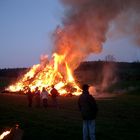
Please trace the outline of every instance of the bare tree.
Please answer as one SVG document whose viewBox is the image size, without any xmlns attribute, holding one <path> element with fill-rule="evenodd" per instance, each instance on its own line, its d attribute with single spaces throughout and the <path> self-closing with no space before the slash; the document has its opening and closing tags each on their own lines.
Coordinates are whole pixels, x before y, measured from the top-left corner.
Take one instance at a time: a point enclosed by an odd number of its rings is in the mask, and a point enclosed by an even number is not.
<svg viewBox="0 0 140 140">
<path fill-rule="evenodd" d="M 105 56 L 105 61 L 110 62 L 115 62 L 116 60 L 116 59 L 113 55 L 109 54 Z"/>
</svg>

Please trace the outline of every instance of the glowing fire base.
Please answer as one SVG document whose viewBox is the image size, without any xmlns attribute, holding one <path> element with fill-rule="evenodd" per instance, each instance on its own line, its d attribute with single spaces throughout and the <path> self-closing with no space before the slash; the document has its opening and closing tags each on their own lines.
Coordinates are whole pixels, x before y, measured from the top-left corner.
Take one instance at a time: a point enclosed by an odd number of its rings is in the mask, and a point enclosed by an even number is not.
<svg viewBox="0 0 140 140">
<path fill-rule="evenodd" d="M 24 91 L 26 87 L 30 87 L 31 91 L 34 91 L 37 86 L 41 91 L 44 86 L 49 92 L 53 84 L 58 91 L 59 91 L 60 95 L 72 94 L 73 95 L 79 95 L 81 92 L 81 90 L 78 85 L 77 85 L 73 76 L 70 68 L 66 60 L 65 61 L 65 56 L 56 54 L 53 54 L 53 58 L 52 61 L 49 62 L 46 56 L 45 59 L 42 56 L 41 64 L 34 65 L 24 76 L 19 79 L 19 81 L 14 84 L 9 86 L 6 90 L 13 92 L 15 92 Z"/>
</svg>

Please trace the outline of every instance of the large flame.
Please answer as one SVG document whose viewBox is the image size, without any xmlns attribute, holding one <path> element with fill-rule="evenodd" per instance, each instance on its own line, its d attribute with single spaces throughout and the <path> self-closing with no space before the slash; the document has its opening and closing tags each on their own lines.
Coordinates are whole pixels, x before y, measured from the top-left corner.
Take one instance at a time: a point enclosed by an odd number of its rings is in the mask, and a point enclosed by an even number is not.
<svg viewBox="0 0 140 140">
<path fill-rule="evenodd" d="M 45 61 L 48 63 L 44 64 L 38 64 L 33 66 L 19 81 L 14 84 L 9 86 L 7 90 L 14 92 L 23 91 L 24 91 L 26 87 L 30 87 L 31 91 L 34 91 L 37 86 L 41 91 L 44 86 L 49 92 L 53 84 L 58 91 L 59 91 L 60 95 L 66 95 L 70 93 L 70 94 L 75 95 L 79 95 L 81 92 L 81 90 L 76 83 L 71 70 L 66 60 L 65 59 L 65 55 L 59 55 L 55 53 L 53 55 L 53 59 L 49 62 L 50 61 Z"/>
</svg>

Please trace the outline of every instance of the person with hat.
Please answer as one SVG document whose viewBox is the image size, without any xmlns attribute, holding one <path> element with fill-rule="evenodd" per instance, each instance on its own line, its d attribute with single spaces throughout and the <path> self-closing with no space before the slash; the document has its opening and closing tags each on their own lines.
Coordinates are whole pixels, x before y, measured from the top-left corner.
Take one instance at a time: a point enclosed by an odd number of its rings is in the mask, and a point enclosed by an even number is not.
<svg viewBox="0 0 140 140">
<path fill-rule="evenodd" d="M 95 140 L 95 121 L 98 109 L 97 106 L 95 98 L 91 95 L 89 93 L 89 85 L 85 84 L 82 87 L 82 93 L 79 97 L 78 102 L 79 109 L 81 113 L 83 120 L 83 140 L 89 140 L 90 137 L 90 140 Z"/>
</svg>

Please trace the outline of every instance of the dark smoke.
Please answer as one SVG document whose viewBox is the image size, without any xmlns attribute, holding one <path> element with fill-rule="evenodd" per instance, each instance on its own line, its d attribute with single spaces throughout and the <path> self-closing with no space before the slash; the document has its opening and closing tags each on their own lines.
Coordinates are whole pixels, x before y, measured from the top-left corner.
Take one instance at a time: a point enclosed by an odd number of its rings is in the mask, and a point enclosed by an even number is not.
<svg viewBox="0 0 140 140">
<path fill-rule="evenodd" d="M 134 37 L 136 42 L 140 44 L 140 0 L 61 0 L 65 7 L 65 15 L 63 19 L 62 26 L 58 28 L 57 29 L 55 35 L 55 46 L 54 52 L 56 52 L 60 54 L 65 54 L 66 58 L 70 59 L 69 60 L 69 64 L 74 68 L 84 59 L 91 53 L 98 53 L 102 51 L 102 47 L 105 42 L 107 38 L 107 34 L 113 22 L 114 24 L 114 28 L 118 31 L 122 32 L 126 34 L 132 34 Z M 117 32 L 114 32 L 114 34 L 117 33 Z"/>
</svg>

